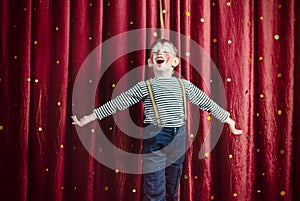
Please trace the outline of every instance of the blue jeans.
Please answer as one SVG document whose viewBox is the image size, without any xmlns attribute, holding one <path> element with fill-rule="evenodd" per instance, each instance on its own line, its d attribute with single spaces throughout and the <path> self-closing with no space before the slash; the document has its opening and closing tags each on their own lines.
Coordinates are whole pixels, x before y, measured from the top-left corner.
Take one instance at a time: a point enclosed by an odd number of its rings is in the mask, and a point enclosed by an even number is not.
<svg viewBox="0 0 300 201">
<path fill-rule="evenodd" d="M 143 161 L 143 177 L 144 201 L 178 201 L 178 187 L 180 180 L 182 172 L 182 164 L 184 160 L 185 147 L 186 135 L 186 130 L 185 126 L 179 127 L 173 127 L 171 128 L 167 127 L 159 128 L 153 125 L 151 125 L 146 128 L 146 138 L 148 139 L 143 139 L 142 159 Z"/>
</svg>

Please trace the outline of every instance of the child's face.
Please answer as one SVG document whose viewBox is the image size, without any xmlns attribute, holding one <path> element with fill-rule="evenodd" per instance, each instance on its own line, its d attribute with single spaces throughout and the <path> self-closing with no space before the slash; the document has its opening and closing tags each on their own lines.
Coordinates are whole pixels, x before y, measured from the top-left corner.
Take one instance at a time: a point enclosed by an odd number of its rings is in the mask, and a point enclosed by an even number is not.
<svg viewBox="0 0 300 201">
<path fill-rule="evenodd" d="M 158 71 L 171 71 L 172 73 L 173 68 L 176 67 L 179 63 L 179 59 L 176 55 L 176 53 L 172 46 L 168 43 L 163 43 L 158 42 L 152 49 L 150 58 L 148 60 L 148 65 L 151 67 L 153 67 L 154 73 Z"/>
</svg>

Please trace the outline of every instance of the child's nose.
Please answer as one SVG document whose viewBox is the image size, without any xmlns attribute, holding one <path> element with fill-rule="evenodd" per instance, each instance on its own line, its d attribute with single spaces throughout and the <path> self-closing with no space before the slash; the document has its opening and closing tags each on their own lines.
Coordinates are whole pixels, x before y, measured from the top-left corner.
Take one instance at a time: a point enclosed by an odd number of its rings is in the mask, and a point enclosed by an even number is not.
<svg viewBox="0 0 300 201">
<path fill-rule="evenodd" d="M 163 54 L 164 53 L 163 50 L 158 50 L 158 54 Z"/>
</svg>

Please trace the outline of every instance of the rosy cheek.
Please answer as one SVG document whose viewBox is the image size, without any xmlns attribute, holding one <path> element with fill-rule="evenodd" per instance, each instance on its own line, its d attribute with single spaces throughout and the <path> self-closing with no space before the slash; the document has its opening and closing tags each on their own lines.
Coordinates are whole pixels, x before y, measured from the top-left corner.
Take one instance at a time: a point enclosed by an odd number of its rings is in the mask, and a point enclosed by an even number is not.
<svg viewBox="0 0 300 201">
<path fill-rule="evenodd" d="M 155 60 L 154 59 L 154 54 L 152 54 L 151 57 L 151 61 L 153 64 Z"/>
<path fill-rule="evenodd" d="M 166 63 L 170 63 L 169 62 L 171 58 L 170 54 L 165 54 L 166 59 Z"/>
</svg>

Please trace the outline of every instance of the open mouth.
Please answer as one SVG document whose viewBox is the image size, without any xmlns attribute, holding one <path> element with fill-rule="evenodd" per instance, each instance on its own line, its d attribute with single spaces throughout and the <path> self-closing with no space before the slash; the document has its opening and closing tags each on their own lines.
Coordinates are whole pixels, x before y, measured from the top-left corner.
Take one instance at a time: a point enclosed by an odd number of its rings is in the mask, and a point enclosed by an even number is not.
<svg viewBox="0 0 300 201">
<path fill-rule="evenodd" d="M 157 64 L 161 64 L 165 62 L 163 61 L 165 61 L 163 57 L 157 57 L 156 62 Z"/>
</svg>

